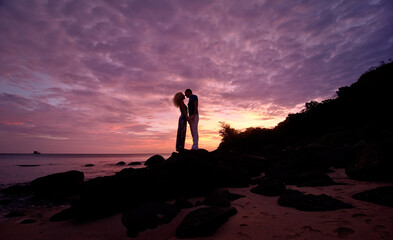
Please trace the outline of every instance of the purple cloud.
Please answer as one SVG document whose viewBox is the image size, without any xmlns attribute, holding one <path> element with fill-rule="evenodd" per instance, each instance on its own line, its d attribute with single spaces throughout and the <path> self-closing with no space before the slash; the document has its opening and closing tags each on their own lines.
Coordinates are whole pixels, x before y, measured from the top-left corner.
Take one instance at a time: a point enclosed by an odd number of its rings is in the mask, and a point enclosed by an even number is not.
<svg viewBox="0 0 393 240">
<path fill-rule="evenodd" d="M 19 1 L 3 0 L 0 5 L 0 152 L 16 151 L 27 152 L 22 146 L 33 146 L 30 141 L 36 141 L 43 150 L 59 149 L 55 142 L 67 141 L 67 152 L 95 150 L 86 142 L 95 143 L 97 151 L 128 152 L 133 143 L 132 151 L 154 149 L 172 150 L 175 137 L 178 112 L 172 105 L 171 98 L 176 92 L 191 88 L 200 97 L 202 139 L 215 139 L 210 142 L 201 141 L 202 146 L 213 150 L 218 144 L 218 121 L 226 121 L 238 127 L 256 126 L 271 126 L 309 100 L 332 98 L 338 88 L 352 83 L 364 72 L 381 61 L 392 58 L 393 46 L 393 31 L 389 24 L 393 21 L 393 3 L 387 0 L 361 1 L 254 1 L 183 1 L 177 0 L 155 1 L 105 1 Z"/>
</svg>

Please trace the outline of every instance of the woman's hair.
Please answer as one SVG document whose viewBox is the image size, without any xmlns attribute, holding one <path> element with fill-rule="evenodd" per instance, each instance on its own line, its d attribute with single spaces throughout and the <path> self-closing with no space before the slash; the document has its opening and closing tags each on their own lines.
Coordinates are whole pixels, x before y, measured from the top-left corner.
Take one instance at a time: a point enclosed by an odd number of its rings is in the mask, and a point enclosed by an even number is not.
<svg viewBox="0 0 393 240">
<path fill-rule="evenodd" d="M 181 101 L 185 99 L 184 94 L 182 92 L 178 92 L 178 94 L 177 92 L 173 98 L 173 104 L 177 107 L 179 107 L 181 102 Z"/>
</svg>

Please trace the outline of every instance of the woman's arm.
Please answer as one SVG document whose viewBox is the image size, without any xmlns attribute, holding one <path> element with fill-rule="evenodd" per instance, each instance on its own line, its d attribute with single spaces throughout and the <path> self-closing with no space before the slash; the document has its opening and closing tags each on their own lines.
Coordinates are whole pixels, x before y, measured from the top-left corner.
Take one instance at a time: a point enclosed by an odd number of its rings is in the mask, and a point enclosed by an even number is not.
<svg viewBox="0 0 393 240">
<path fill-rule="evenodd" d="M 184 103 L 182 103 L 181 102 L 180 107 L 182 113 L 185 117 L 188 122 L 189 119 L 187 113 L 187 111 Z"/>
</svg>

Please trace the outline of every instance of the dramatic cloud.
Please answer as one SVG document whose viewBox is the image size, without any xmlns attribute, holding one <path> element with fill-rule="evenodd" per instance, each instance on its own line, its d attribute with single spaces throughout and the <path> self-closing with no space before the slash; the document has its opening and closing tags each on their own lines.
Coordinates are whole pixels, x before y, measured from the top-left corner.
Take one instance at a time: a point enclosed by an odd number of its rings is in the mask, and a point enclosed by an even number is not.
<svg viewBox="0 0 393 240">
<path fill-rule="evenodd" d="M 290 113 L 300 110 L 306 101 L 332 98 L 339 87 L 350 85 L 365 71 L 392 57 L 393 49 L 393 2 L 388 0 L 328 1 L 284 1 L 268 0 L 220 1 L 200 0 L 196 1 L 174 0 L 110 0 L 90 1 L 68 0 L 51 1 L 37 0 L 2 0 L 0 7 L 0 152 L 30 152 L 34 150 L 45 152 L 90 152 L 105 153 L 150 152 L 171 152 L 174 148 L 179 111 L 170 100 L 175 93 L 190 88 L 198 95 L 200 103 L 200 147 L 212 150 L 219 144 L 219 122 L 226 121 L 236 128 L 257 127 L 273 127 Z M 186 147 L 190 146 L 189 133 Z"/>
</svg>

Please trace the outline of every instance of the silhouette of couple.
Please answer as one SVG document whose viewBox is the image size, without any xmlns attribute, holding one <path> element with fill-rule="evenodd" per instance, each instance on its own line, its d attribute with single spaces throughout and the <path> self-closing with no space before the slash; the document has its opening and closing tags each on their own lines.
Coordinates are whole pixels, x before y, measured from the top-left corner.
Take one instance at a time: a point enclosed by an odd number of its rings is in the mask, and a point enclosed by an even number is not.
<svg viewBox="0 0 393 240">
<path fill-rule="evenodd" d="M 199 120 L 198 105 L 198 97 L 192 93 L 191 89 L 187 89 L 184 94 L 181 92 L 176 93 L 173 99 L 173 102 L 176 107 L 179 107 L 181 114 L 179 118 L 177 135 L 176 146 L 176 151 L 180 152 L 184 150 L 186 134 L 187 122 L 189 123 L 192 137 L 193 141 L 192 150 L 198 150 L 198 124 Z M 189 98 L 188 107 L 183 103 L 185 96 Z"/>
</svg>

